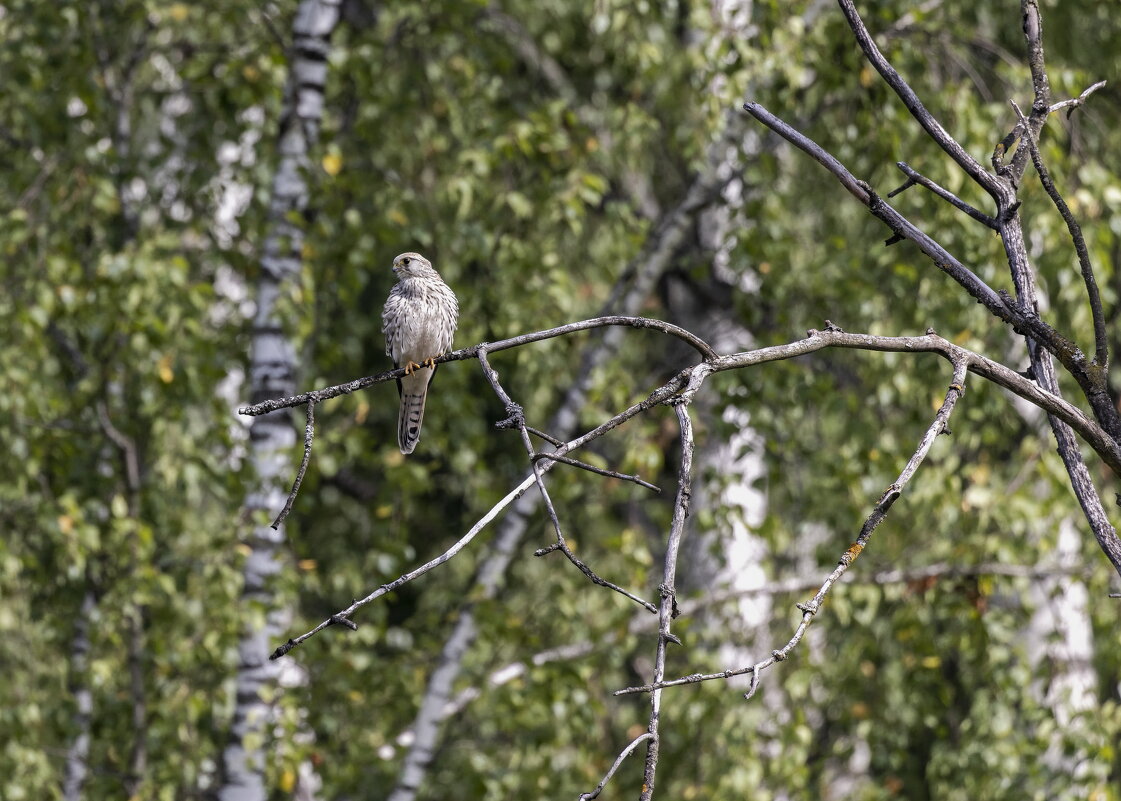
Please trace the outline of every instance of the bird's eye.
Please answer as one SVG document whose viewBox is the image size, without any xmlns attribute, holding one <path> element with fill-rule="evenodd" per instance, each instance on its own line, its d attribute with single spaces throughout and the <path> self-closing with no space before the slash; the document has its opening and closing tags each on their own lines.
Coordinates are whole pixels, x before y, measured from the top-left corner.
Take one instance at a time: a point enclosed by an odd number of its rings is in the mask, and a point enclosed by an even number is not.
<svg viewBox="0 0 1121 801">
<path fill-rule="evenodd" d="M 410 258 L 406 258 L 402 260 L 402 264 L 406 266 L 410 264 L 411 260 Z"/>
</svg>

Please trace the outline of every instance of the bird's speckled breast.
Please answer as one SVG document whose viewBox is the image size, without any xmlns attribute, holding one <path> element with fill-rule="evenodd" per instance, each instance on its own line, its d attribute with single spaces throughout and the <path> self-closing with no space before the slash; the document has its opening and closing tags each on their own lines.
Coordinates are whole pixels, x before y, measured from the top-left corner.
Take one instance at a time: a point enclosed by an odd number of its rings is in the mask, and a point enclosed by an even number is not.
<svg viewBox="0 0 1121 801">
<path fill-rule="evenodd" d="M 392 316 L 395 323 L 387 332 L 392 334 L 387 342 L 387 352 L 399 366 L 411 361 L 418 363 L 431 357 L 440 355 L 450 350 L 457 320 L 457 304 L 453 295 L 446 285 L 433 286 L 432 282 L 414 278 L 400 280 L 393 288 L 386 309 L 386 316 Z"/>
</svg>

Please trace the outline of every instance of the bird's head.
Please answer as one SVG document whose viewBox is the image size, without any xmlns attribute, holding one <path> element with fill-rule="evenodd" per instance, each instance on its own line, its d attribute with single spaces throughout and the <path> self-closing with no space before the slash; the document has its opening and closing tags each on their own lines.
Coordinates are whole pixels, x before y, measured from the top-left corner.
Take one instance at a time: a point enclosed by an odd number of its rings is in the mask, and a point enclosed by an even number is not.
<svg viewBox="0 0 1121 801">
<path fill-rule="evenodd" d="M 423 275 L 427 272 L 433 270 L 431 263 L 424 257 L 417 253 L 413 252 L 407 252 L 397 256 L 394 260 L 392 270 L 398 278 L 414 277 Z"/>
</svg>

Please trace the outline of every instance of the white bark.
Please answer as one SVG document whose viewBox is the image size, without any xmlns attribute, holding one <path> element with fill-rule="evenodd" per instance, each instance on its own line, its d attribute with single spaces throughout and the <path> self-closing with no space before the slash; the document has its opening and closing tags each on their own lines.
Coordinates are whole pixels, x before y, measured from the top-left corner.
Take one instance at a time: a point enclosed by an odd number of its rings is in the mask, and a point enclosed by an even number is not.
<svg viewBox="0 0 1121 801">
<path fill-rule="evenodd" d="M 89 631 L 90 619 L 94 612 L 97 604 L 93 590 L 87 589 L 75 623 L 75 630 L 71 645 L 70 676 L 69 686 L 76 706 L 74 717 L 74 736 L 67 750 L 63 788 L 63 801 L 77 801 L 81 799 L 85 781 L 89 770 L 90 731 L 93 707 L 92 691 L 88 674 L 90 644 Z"/>
<path fill-rule="evenodd" d="M 276 303 L 300 273 L 303 230 L 289 218 L 307 209 L 307 186 L 303 175 L 309 164 L 308 152 L 317 138 L 323 110 L 329 39 L 339 20 L 341 0 L 303 0 L 295 16 L 290 67 L 279 130 L 279 161 L 274 178 L 256 298 L 250 367 L 250 392 L 253 402 L 295 392 L 295 346 L 287 337 Z M 296 434 L 290 420 L 280 414 L 255 418 L 251 431 L 250 458 L 255 469 L 257 488 L 248 495 L 245 506 L 258 522 L 248 540 L 250 551 L 244 567 L 243 603 L 246 608 L 264 610 L 263 621 L 247 626 L 238 648 L 235 706 L 229 742 L 222 755 L 224 783 L 217 794 L 222 801 L 262 801 L 268 796 L 264 779 L 266 743 L 273 714 L 263 691 L 278 688 L 283 663 L 268 661 L 272 643 L 286 630 L 291 611 L 279 601 L 272 585 L 274 577 L 281 571 L 285 534 L 283 526 L 275 530 L 262 520 L 285 505 L 286 485 L 296 470 L 291 456 Z"/>
<path fill-rule="evenodd" d="M 1043 664 L 1048 665 L 1049 681 L 1034 685 L 1038 697 L 1051 711 L 1060 731 L 1082 741 L 1091 734 L 1084 714 L 1098 708 L 1097 680 L 1093 669 L 1093 641 L 1088 592 L 1084 582 L 1073 576 L 1047 577 L 1032 585 L 1030 597 L 1035 610 L 1027 631 L 1027 649 L 1030 661 L 1037 670 Z M 1055 737 L 1043 761 L 1058 774 L 1071 777 L 1075 797 L 1090 798 L 1096 783 L 1088 770 L 1095 758 L 1084 750 L 1070 751 L 1064 748 L 1060 737 Z M 1055 551 L 1055 563 L 1060 567 L 1083 565 L 1086 559 L 1081 549 L 1082 537 L 1074 520 L 1067 518 L 1060 523 Z"/>
</svg>

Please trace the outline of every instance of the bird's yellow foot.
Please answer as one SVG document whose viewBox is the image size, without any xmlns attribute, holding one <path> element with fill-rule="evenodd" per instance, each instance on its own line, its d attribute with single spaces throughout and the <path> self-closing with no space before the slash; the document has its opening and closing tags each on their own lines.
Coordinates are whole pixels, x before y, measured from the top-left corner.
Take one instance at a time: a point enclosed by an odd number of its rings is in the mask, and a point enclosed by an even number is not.
<svg viewBox="0 0 1121 801">
<path fill-rule="evenodd" d="M 434 370 L 436 366 L 436 357 L 432 356 L 426 359 L 422 362 L 423 366 L 428 367 Z"/>
<path fill-rule="evenodd" d="M 421 369 L 421 365 L 414 362 L 410 360 L 404 365 L 405 375 L 411 375 L 415 370 Z"/>
</svg>

